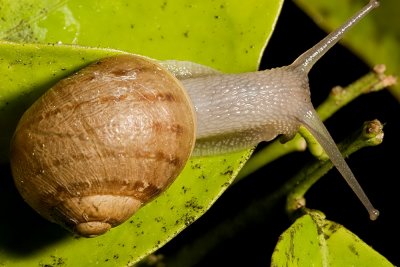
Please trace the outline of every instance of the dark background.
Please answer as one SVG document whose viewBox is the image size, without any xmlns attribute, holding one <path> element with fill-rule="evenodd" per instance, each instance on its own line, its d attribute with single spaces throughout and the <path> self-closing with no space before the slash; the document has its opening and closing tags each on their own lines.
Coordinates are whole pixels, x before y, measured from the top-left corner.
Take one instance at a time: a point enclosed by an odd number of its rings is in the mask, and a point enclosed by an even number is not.
<svg viewBox="0 0 400 267">
<path fill-rule="evenodd" d="M 399 201 L 397 197 L 398 162 L 400 123 L 398 119 L 400 112 L 400 105 L 387 90 L 362 96 L 341 110 L 326 122 L 327 127 L 334 139 L 338 142 L 357 129 L 367 120 L 378 119 L 384 124 L 385 139 L 381 145 L 363 149 L 350 157 L 347 162 L 372 202 L 381 212 L 379 219 L 373 222 L 369 220 L 367 212 L 335 169 L 322 178 L 306 195 L 308 207 L 323 211 L 328 219 L 342 224 L 383 255 L 394 264 L 400 264 L 398 223 L 397 218 Z M 224 220 L 234 220 L 245 208 L 271 192 L 298 171 L 312 157 L 307 153 L 297 153 L 285 157 L 267 166 L 228 189 L 207 213 L 157 252 L 165 255 L 166 259 L 174 256 L 176 252 L 207 233 L 216 225 Z M 284 200 L 271 211 L 260 210 L 258 218 L 241 226 L 215 248 L 196 266 L 269 266 L 270 258 L 279 236 L 291 223 L 284 212 Z M 266 49 L 261 69 L 287 65 L 326 35 L 291 1 L 285 1 L 276 29 Z M 325 99 L 331 88 L 337 85 L 345 86 L 368 72 L 370 68 L 343 46 L 337 45 L 316 64 L 309 75 L 312 99 L 315 107 Z"/>
</svg>

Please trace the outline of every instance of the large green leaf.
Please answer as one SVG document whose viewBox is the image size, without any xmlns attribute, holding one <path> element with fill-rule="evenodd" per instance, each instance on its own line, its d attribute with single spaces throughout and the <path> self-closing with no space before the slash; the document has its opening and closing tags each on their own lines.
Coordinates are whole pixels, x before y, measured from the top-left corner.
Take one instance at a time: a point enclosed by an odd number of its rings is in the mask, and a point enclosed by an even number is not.
<svg viewBox="0 0 400 267">
<path fill-rule="evenodd" d="M 158 59 L 180 59 L 201 63 L 228 72 L 242 72 L 256 69 L 260 61 L 261 55 L 275 23 L 277 13 L 280 9 L 282 0 L 268 1 L 248 1 L 245 6 L 238 0 L 220 1 L 199 1 L 191 3 L 182 0 L 166 1 L 152 1 L 150 5 L 147 1 L 79 1 L 75 0 L 65 1 L 24 0 L 20 1 L 0 0 L 1 16 L 8 23 L 0 24 L 0 35 L 6 40 L 22 42 L 28 42 L 77 44 L 85 46 L 111 48 L 148 56 Z M 31 86 L 36 80 L 31 80 L 29 86 L 15 91 L 13 81 L 0 77 L 0 112 L 4 111 L 6 115 L 0 117 L 0 126 L 7 125 L 2 121 L 10 112 L 17 117 L 43 90 L 43 84 L 38 84 L 34 87 Z M 13 127 L 1 127 L 7 131 L 0 136 L 0 159 L 4 160 Z M 64 76 L 90 60 L 84 58 L 79 65 L 73 65 L 64 72 Z M 20 95 L 26 103 L 18 110 L 8 108 L 20 104 Z M 10 68 L 3 58 L 3 68 Z M 13 72 L 19 79 L 23 78 L 17 72 Z M 55 81 L 51 77 L 45 85 Z M 28 102 L 26 95 L 32 96 Z M 7 56 L 8 51 L 1 51 Z M 17 60 L 11 66 L 17 65 Z"/>
<path fill-rule="evenodd" d="M 0 137 L 0 157 L 6 162 L 9 140 L 19 117 L 28 106 L 55 82 L 93 60 L 120 52 L 108 48 L 145 55 L 159 59 L 183 59 L 202 63 L 227 72 L 237 72 L 256 69 L 264 48 L 274 26 L 282 1 L 260 0 L 243 1 L 235 0 L 216 1 L 212 0 L 136 1 L 123 0 L 111 1 L 80 1 L 0 0 L 0 17 L 4 23 L 0 24 L 0 38 L 11 42 L 0 42 L 0 126 L 3 132 Z M 75 238 L 59 227 L 40 219 L 20 199 L 12 184 L 7 164 L 1 166 L 0 193 L 0 206 L 3 216 L 0 225 L 0 266 L 50 266 L 55 265 L 72 266 L 124 266 L 132 264 L 163 245 L 206 211 L 231 182 L 249 155 L 249 151 L 229 155 L 194 159 L 189 162 L 182 173 L 168 190 L 158 198 L 144 207 L 127 222 L 104 235 L 93 239 Z M 81 46 L 61 45 L 66 44 L 77 44 Z"/>
<path fill-rule="evenodd" d="M 380 2 L 380 7 L 367 17 L 363 22 L 356 26 L 357 30 L 347 35 L 343 38 L 343 42 L 355 53 L 365 60 L 369 64 L 373 66 L 377 64 L 384 64 L 388 67 L 388 72 L 398 76 L 400 75 L 400 25 L 398 21 L 398 12 L 400 9 L 400 1 L 394 0 L 384 0 Z M 368 0 L 358 0 L 354 1 L 342 0 L 333 1 L 327 0 L 296 0 L 295 2 L 302 8 L 323 28 L 327 31 L 331 31 L 337 27 L 357 10 L 362 6 L 366 4 Z M 390 90 L 396 98 L 400 101 L 400 85 L 399 83 Z"/>
<path fill-rule="evenodd" d="M 301 217 L 295 221 L 293 225 L 282 234 L 272 256 L 272 261 L 271 266 L 277 267 L 282 266 L 290 267 L 295 266 L 323 266 L 336 267 L 351 266 L 378 267 L 393 266 L 389 261 L 378 253 L 343 226 L 334 222 L 325 219 L 325 216 L 318 212 L 312 212 Z"/>
</svg>

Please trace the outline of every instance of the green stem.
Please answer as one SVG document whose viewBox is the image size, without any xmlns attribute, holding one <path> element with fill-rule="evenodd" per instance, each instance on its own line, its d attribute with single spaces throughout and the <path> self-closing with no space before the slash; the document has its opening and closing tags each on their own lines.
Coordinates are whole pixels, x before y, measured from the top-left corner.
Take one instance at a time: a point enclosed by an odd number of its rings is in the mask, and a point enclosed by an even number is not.
<svg viewBox="0 0 400 267">
<path fill-rule="evenodd" d="M 377 65 L 374 70 L 353 83 L 344 88 L 338 87 L 333 88 L 327 99 L 316 109 L 322 121 L 323 121 L 332 116 L 338 110 L 352 101 L 360 95 L 381 90 L 396 83 L 396 78 L 392 76 L 384 74 L 385 70 L 385 65 Z M 269 145 L 252 155 L 240 172 L 237 179 L 239 180 L 247 176 L 280 157 L 295 151 L 300 151 L 304 150 L 304 140 L 297 134 L 294 139 L 282 145 L 278 140 L 272 141 Z M 300 128 L 299 133 L 307 140 L 308 148 L 312 154 L 319 159 L 324 160 L 328 158 L 324 151 L 309 132 L 303 128 Z"/>
<path fill-rule="evenodd" d="M 294 177 L 284 185 L 285 190 L 284 191 L 289 193 L 287 197 L 287 210 L 289 214 L 293 214 L 296 210 L 305 206 L 304 194 L 325 174 L 334 166 L 328 158 L 327 160 L 317 161 L 305 167 Z M 364 147 L 379 145 L 383 139 L 383 125 L 377 120 L 364 122 L 362 129 L 355 134 L 343 141 L 339 146 L 344 157 L 346 157 Z"/>
<path fill-rule="evenodd" d="M 334 87 L 328 97 L 316 110 L 322 121 L 324 121 L 330 117 L 341 108 L 343 107 L 361 95 L 364 94 L 381 90 L 396 83 L 396 78 L 392 76 L 388 76 L 384 74 L 385 68 L 384 64 L 375 66 L 373 71 L 362 77 L 353 83 L 344 88 L 340 87 L 341 86 Z"/>
<path fill-rule="evenodd" d="M 291 140 L 283 144 L 279 142 L 273 142 L 271 143 L 263 149 L 256 153 L 252 155 L 252 157 L 247 161 L 245 166 L 240 172 L 236 178 L 235 183 L 259 169 L 262 166 L 266 165 L 275 160 L 287 154 L 298 151 L 303 151 L 306 149 L 307 145 L 303 137 L 298 134 Z"/>
</svg>

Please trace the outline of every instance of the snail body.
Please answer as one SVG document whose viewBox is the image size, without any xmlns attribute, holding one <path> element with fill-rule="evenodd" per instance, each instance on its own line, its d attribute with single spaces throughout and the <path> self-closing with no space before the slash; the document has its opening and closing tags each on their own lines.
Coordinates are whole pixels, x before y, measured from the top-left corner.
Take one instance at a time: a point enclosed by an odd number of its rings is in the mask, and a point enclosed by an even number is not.
<svg viewBox="0 0 400 267">
<path fill-rule="evenodd" d="M 205 66 L 189 62 L 171 61 L 162 62 L 135 55 L 121 55 L 99 60 L 58 83 L 33 104 L 21 118 L 11 143 L 10 162 L 15 183 L 23 198 L 44 217 L 65 227 L 83 236 L 97 236 L 126 220 L 142 206 L 165 190 L 180 172 L 190 156 L 202 156 L 225 153 L 255 146 L 260 142 L 272 140 L 278 135 L 293 136 L 301 125 L 307 128 L 319 142 L 335 165 L 366 207 L 372 220 L 377 218 L 378 212 L 370 203 L 311 104 L 307 74 L 314 63 L 334 45 L 348 29 L 379 4 L 377 0 L 373 0 L 346 23 L 303 54 L 289 66 L 256 72 L 236 74 L 224 74 Z"/>
<path fill-rule="evenodd" d="M 301 119 L 309 110 L 313 110 L 308 87 L 308 78 L 303 72 L 290 67 L 284 67 L 269 70 L 247 73 L 217 75 L 181 80 L 194 104 L 197 116 L 197 137 L 195 150 L 192 155 L 200 155 L 219 154 L 252 147 L 263 141 L 269 141 L 280 135 L 286 135 L 290 140 L 298 130 L 303 120 Z M 212 108 L 208 99 L 212 99 Z"/>
</svg>

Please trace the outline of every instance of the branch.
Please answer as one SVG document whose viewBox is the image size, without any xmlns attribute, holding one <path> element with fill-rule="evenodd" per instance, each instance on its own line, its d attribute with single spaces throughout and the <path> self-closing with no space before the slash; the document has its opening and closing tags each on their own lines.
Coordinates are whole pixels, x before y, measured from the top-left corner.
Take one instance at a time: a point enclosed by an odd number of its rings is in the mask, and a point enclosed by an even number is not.
<svg viewBox="0 0 400 267">
<path fill-rule="evenodd" d="M 327 99 L 316 109 L 322 121 L 323 121 L 332 116 L 337 111 L 361 95 L 382 90 L 383 89 L 395 84 L 397 81 L 396 77 L 384 73 L 386 69 L 385 65 L 381 64 L 374 67 L 373 71 L 372 71 L 351 84 L 344 88 L 338 86 L 333 88 Z M 298 134 L 291 140 L 282 145 L 279 140 L 275 140 L 255 154 L 251 157 L 238 175 L 237 180 L 239 180 L 247 176 L 280 157 L 295 151 L 303 151 L 305 142 L 304 137 L 307 141 L 308 147 L 311 153 L 316 157 L 322 160 L 327 159 L 327 156 L 311 134 L 303 128 L 300 129 L 300 134 Z"/>
<path fill-rule="evenodd" d="M 307 191 L 324 175 L 334 166 L 329 159 L 325 160 L 321 160 L 314 162 L 307 166 L 306 166 L 294 177 L 284 185 L 284 192 L 289 192 L 287 199 L 287 210 L 290 215 L 300 208 L 305 207 L 305 201 L 304 196 Z M 355 134 L 354 134 L 342 142 L 339 147 L 344 157 L 346 157 L 364 147 L 380 145 L 383 140 L 383 125 L 377 120 L 373 120 L 364 123 L 363 127 Z"/>
</svg>

